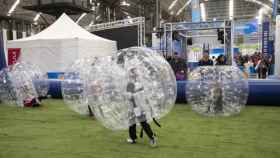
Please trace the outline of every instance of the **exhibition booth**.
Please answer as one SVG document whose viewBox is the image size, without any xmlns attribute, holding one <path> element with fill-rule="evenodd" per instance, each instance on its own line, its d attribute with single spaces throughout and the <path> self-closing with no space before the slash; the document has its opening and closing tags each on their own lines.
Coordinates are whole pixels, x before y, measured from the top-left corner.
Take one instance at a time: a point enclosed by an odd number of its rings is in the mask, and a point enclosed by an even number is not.
<svg viewBox="0 0 280 158">
<path fill-rule="evenodd" d="M 81 58 L 103 56 L 111 55 L 117 51 L 117 45 L 115 41 L 108 40 L 92 34 L 81 27 L 77 24 L 69 17 L 65 14 L 62 14 L 60 18 L 50 26 L 41 32 L 33 36 L 21 39 L 10 41 L 7 42 L 8 54 L 8 61 L 9 65 L 11 65 L 18 61 L 22 61 L 30 63 L 39 66 L 44 73 L 51 72 L 62 72 L 71 64 L 76 60 Z"/>
</svg>

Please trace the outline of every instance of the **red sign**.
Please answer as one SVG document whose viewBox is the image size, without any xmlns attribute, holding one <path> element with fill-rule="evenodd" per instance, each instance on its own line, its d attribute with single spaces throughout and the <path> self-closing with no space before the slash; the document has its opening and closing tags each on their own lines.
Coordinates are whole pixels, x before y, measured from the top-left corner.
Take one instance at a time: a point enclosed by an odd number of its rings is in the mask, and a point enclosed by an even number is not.
<svg viewBox="0 0 280 158">
<path fill-rule="evenodd" d="M 18 61 L 21 51 L 21 49 L 19 48 L 8 48 L 8 65 L 12 65 L 16 63 Z"/>
</svg>

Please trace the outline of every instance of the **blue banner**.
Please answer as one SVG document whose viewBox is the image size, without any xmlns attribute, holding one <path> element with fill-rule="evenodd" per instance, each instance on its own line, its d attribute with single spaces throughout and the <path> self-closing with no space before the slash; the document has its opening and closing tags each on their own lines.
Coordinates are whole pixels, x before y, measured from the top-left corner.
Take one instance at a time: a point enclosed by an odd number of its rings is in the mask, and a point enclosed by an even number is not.
<svg viewBox="0 0 280 158">
<path fill-rule="evenodd" d="M 6 67 L 6 59 L 4 50 L 4 46 L 3 35 L 2 31 L 0 31 L 0 70 L 5 67 Z"/>
<path fill-rule="evenodd" d="M 271 39 L 268 43 L 268 52 L 270 55 L 274 55 L 274 41 L 271 41 Z"/>
<path fill-rule="evenodd" d="M 218 57 L 220 55 L 225 55 L 224 48 L 215 48 L 210 51 L 210 56 L 213 56 Z M 234 56 L 235 56 L 240 53 L 240 49 L 238 48 L 234 48 L 233 50 L 234 50 L 233 54 L 234 52 Z"/>
<path fill-rule="evenodd" d="M 266 21 L 267 22 L 263 22 L 262 37 L 262 53 L 270 53 L 268 52 L 269 42 L 269 37 L 270 27 L 270 23 Z"/>
<path fill-rule="evenodd" d="M 200 22 L 201 20 L 200 5 L 199 0 L 193 0 L 191 1 L 192 15 L 192 22 Z"/>
<path fill-rule="evenodd" d="M 234 30 L 236 34 L 237 33 L 243 35 L 250 35 L 258 32 L 258 24 L 257 20 L 251 20 L 251 21 L 244 23 L 236 23 L 235 26 Z"/>
</svg>

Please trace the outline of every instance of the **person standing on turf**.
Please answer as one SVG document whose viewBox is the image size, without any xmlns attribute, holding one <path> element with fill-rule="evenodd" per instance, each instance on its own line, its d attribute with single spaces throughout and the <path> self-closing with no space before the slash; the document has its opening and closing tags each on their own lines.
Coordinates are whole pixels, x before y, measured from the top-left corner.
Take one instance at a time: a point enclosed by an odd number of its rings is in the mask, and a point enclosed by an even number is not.
<svg viewBox="0 0 280 158">
<path fill-rule="evenodd" d="M 141 103 L 141 98 L 143 100 L 141 93 L 144 93 L 144 88 L 142 84 L 141 86 L 141 83 L 137 81 L 138 76 L 135 68 L 131 68 L 129 72 L 129 81 L 127 87 L 127 91 L 129 95 L 130 108 L 129 111 L 129 121 L 130 125 L 129 130 L 129 137 L 127 140 L 128 143 L 135 144 L 137 139 L 136 128 L 136 121 L 137 119 L 140 123 L 143 129 L 149 138 L 150 140 L 150 145 L 153 147 L 157 146 L 156 137 L 149 124 L 147 123 L 145 113 L 142 108 Z"/>
</svg>

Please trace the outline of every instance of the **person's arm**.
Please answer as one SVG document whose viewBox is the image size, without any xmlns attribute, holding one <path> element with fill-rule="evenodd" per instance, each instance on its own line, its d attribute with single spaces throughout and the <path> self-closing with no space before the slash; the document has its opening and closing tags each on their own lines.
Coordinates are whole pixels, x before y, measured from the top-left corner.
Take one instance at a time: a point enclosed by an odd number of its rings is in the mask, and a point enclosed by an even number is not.
<svg viewBox="0 0 280 158">
<path fill-rule="evenodd" d="M 132 93 L 136 93 L 144 90 L 144 88 L 141 84 L 137 83 L 130 83 L 128 87 L 129 87 L 128 90 L 129 88 L 128 92 L 129 91 Z"/>
<path fill-rule="evenodd" d="M 144 87 L 142 87 L 136 90 L 135 89 L 135 93 L 139 92 L 144 90 Z"/>
<path fill-rule="evenodd" d="M 260 59 L 255 67 L 255 70 L 258 70 L 261 62 L 261 61 Z"/>
</svg>

